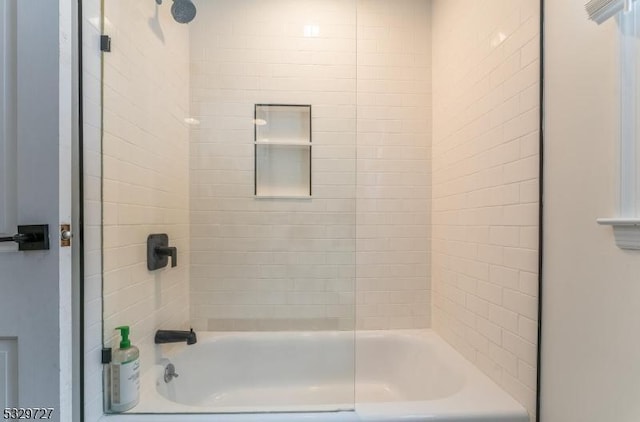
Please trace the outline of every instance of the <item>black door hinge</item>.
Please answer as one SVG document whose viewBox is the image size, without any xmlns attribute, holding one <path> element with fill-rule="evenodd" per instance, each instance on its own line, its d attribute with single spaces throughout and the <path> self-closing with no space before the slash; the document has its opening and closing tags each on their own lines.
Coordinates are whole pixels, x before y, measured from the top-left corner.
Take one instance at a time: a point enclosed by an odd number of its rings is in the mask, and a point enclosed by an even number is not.
<svg viewBox="0 0 640 422">
<path fill-rule="evenodd" d="M 112 349 L 110 348 L 103 348 L 101 352 L 101 363 L 103 364 L 107 364 L 111 363 L 112 359 Z"/>
<path fill-rule="evenodd" d="M 101 35 L 100 40 L 100 50 L 103 52 L 111 52 L 111 40 L 110 36 L 106 35 Z"/>
</svg>

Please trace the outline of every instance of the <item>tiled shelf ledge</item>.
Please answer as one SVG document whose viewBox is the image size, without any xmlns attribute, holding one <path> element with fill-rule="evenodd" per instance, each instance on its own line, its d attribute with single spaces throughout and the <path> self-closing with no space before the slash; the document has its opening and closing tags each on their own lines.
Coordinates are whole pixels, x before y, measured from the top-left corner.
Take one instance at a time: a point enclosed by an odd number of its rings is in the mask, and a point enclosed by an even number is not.
<svg viewBox="0 0 640 422">
<path fill-rule="evenodd" d="M 619 218 L 601 218 L 596 221 L 601 225 L 611 226 L 613 227 L 614 235 L 617 246 L 622 249 L 636 250 L 640 250 L 640 218 Z"/>
</svg>

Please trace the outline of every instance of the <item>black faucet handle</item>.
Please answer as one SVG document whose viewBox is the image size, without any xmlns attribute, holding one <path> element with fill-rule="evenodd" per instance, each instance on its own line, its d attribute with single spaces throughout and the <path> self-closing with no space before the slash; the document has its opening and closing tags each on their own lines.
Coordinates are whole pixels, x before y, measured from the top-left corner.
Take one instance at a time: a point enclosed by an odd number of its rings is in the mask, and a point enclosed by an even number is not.
<svg viewBox="0 0 640 422">
<path fill-rule="evenodd" d="M 161 246 L 155 248 L 155 251 L 157 255 L 170 257 L 171 261 L 171 267 L 176 267 L 177 265 L 177 248 L 175 247 Z"/>
<path fill-rule="evenodd" d="M 148 236 L 147 241 L 147 268 L 151 271 L 166 267 L 168 264 L 168 258 L 171 257 L 171 267 L 177 267 L 177 247 L 169 247 L 169 240 L 168 235 L 163 233 L 164 234 L 153 234 Z"/>
</svg>

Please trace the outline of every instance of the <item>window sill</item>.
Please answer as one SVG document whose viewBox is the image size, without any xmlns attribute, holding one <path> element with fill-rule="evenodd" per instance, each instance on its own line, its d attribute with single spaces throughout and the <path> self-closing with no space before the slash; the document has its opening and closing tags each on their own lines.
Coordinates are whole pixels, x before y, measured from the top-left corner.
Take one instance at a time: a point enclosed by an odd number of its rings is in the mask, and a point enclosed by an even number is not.
<svg viewBox="0 0 640 422">
<path fill-rule="evenodd" d="M 640 218 L 601 218 L 596 221 L 601 225 L 612 226 L 614 231 L 614 235 L 617 246 L 622 249 L 636 250 L 640 250 Z"/>
</svg>

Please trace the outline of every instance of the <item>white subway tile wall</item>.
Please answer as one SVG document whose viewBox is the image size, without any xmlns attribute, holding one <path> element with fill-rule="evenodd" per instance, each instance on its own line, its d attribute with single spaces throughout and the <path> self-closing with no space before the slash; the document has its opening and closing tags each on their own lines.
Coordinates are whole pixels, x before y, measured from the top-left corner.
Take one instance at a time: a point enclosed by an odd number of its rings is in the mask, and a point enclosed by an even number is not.
<svg viewBox="0 0 640 422">
<path fill-rule="evenodd" d="M 540 13 L 538 0 L 487 0 L 483 1 L 435 0 L 433 4 L 434 113 L 433 142 L 433 246 L 432 263 L 433 291 L 433 326 L 440 334 L 525 406 L 535 420 L 536 376 L 537 313 L 539 141 L 539 68 Z"/>
<path fill-rule="evenodd" d="M 103 86 L 103 139 L 102 143 L 103 195 L 103 312 L 105 345 L 117 346 L 115 326 L 130 325 L 132 342 L 141 348 L 142 371 L 150 369 L 155 361 L 153 336 L 157 328 L 182 329 L 189 327 L 189 182 L 189 127 L 184 120 L 189 114 L 189 36 L 187 27 L 176 24 L 167 7 L 159 7 L 153 2 L 132 2 L 128 0 L 110 0 L 104 3 L 105 32 L 112 37 L 112 51 L 104 55 Z M 168 233 L 171 245 L 178 248 L 178 267 L 149 272 L 147 268 L 146 236 L 153 233 Z"/>
<path fill-rule="evenodd" d="M 384 329 L 425 328 L 430 326 L 431 305 L 429 256 L 430 252 L 431 186 L 431 2 L 427 0 L 360 0 L 358 4 L 358 43 L 357 90 L 358 94 L 357 203 L 357 329 Z"/>
<path fill-rule="evenodd" d="M 199 2 L 197 19 L 191 24 L 191 109 L 193 117 L 201 122 L 191 130 L 191 321 L 198 330 L 354 329 L 355 241 L 356 97 L 356 0 L 241 0 Z M 254 197 L 254 104 L 295 104 L 312 106 L 312 199 L 267 199 Z"/>
<path fill-rule="evenodd" d="M 423 0 L 384 1 L 246 0 L 239 2 L 210 2 L 200 5 L 199 21 L 192 24 L 192 113 L 201 123 L 192 130 L 191 175 L 192 257 L 191 284 L 192 322 L 199 329 L 354 329 L 354 289 L 357 284 L 358 327 L 371 329 L 428 327 L 429 323 L 429 191 L 430 101 L 430 2 Z M 261 103 L 313 105 L 313 200 L 260 200 L 253 198 L 253 105 Z M 356 232 L 358 252 L 356 267 Z"/>
</svg>

